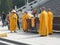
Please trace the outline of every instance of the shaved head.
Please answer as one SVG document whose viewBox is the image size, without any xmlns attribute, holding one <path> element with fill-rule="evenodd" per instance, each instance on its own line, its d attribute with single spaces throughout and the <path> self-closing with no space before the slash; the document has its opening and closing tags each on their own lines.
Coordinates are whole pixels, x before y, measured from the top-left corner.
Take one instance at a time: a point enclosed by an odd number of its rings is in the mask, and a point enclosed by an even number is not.
<svg viewBox="0 0 60 45">
<path fill-rule="evenodd" d="M 46 8 L 44 7 L 42 7 L 42 10 L 46 10 Z"/>
<path fill-rule="evenodd" d="M 48 7 L 48 11 L 51 11 L 50 7 L 49 9 Z"/>
</svg>

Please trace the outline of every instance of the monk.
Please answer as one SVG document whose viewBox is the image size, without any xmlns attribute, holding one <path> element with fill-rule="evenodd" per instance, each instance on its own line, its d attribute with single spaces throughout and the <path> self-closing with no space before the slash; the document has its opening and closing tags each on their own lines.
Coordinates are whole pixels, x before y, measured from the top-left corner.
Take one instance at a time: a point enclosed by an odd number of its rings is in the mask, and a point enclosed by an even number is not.
<svg viewBox="0 0 60 45">
<path fill-rule="evenodd" d="M 35 27 L 35 18 L 33 17 L 31 17 L 31 27 L 33 31 Z"/>
<path fill-rule="evenodd" d="M 30 19 L 31 18 L 29 14 L 26 12 L 25 11 L 22 17 L 21 16 L 22 22 L 22 27 L 24 31 L 24 32 L 28 30 L 27 22 L 26 19 Z"/>
<path fill-rule="evenodd" d="M 43 36 L 47 36 L 48 34 L 48 15 L 45 9 L 45 7 L 42 7 L 42 11 L 39 18 L 40 22 L 39 29 L 38 33 L 39 31 L 39 35 Z"/>
<path fill-rule="evenodd" d="M 9 25 L 11 33 L 12 31 L 16 32 L 17 28 L 17 18 L 16 11 L 14 10 L 12 10 L 9 16 Z"/>
<path fill-rule="evenodd" d="M 52 33 L 53 28 L 52 30 L 53 26 L 53 14 L 50 8 L 48 10 L 48 24 L 49 34 L 50 36 L 53 32 Z"/>
</svg>

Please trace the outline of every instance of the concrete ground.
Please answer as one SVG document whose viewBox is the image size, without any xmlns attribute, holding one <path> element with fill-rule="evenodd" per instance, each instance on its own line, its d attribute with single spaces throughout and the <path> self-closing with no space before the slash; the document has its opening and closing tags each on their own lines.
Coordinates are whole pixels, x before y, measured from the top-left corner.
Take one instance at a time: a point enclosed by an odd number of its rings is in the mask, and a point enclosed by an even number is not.
<svg viewBox="0 0 60 45">
<path fill-rule="evenodd" d="M 8 26 L 4 27 L 1 26 L 2 24 L 0 21 L 0 32 L 3 33 L 7 33 L 8 36 L 6 37 L 0 37 L 0 45 L 60 45 L 60 33 L 53 33 L 53 35 L 50 35 L 46 37 L 41 37 L 37 34 L 35 33 L 23 32 L 22 28 L 21 30 L 17 30 L 17 33 L 10 33 L 10 32 L 7 27 Z"/>
</svg>

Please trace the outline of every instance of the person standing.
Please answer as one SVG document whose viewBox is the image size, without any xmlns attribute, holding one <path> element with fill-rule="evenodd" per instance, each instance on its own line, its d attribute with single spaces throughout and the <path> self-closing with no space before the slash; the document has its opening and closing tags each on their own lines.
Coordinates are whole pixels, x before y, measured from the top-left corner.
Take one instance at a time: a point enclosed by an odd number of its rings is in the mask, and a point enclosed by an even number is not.
<svg viewBox="0 0 60 45">
<path fill-rule="evenodd" d="M 2 16 L 1 17 L 3 26 L 2 24 L 2 27 L 5 26 L 6 20 L 5 22 L 6 16 L 4 12 L 2 12 Z"/>
<path fill-rule="evenodd" d="M 45 7 L 42 7 L 42 11 L 39 18 L 40 22 L 39 29 L 38 34 L 39 32 L 39 35 L 43 36 L 47 36 L 48 34 L 48 14 L 45 9 Z"/>
<path fill-rule="evenodd" d="M 37 9 L 33 9 L 32 12 L 32 13 L 34 16 L 35 17 L 36 17 Z"/>
<path fill-rule="evenodd" d="M 9 12 L 6 17 L 6 21 L 8 26 L 8 29 L 10 29 L 9 26 L 9 20 L 10 12 Z"/>
<path fill-rule="evenodd" d="M 19 17 L 18 13 L 16 13 L 17 17 L 17 25 L 19 30 L 20 30 L 20 26 Z"/>
<path fill-rule="evenodd" d="M 26 20 L 31 18 L 29 14 L 26 12 L 25 11 L 22 17 L 21 16 L 22 23 L 22 27 L 24 32 L 28 30 L 27 21 Z"/>
<path fill-rule="evenodd" d="M 9 16 L 9 25 L 11 33 L 12 31 L 16 32 L 17 28 L 17 18 L 16 11 L 14 10 L 12 10 Z"/>
<path fill-rule="evenodd" d="M 33 17 L 31 17 L 31 26 L 32 30 L 35 30 L 35 18 Z"/>
<path fill-rule="evenodd" d="M 53 32 L 52 33 L 53 28 L 52 30 L 53 26 L 53 14 L 50 8 L 48 10 L 48 24 L 49 34 L 50 36 Z"/>
</svg>

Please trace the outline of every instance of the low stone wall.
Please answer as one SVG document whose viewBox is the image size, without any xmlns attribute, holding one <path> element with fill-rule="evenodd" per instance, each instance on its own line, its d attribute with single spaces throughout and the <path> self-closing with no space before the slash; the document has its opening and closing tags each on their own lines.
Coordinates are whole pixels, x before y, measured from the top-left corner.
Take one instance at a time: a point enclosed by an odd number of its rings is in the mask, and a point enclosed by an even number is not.
<svg viewBox="0 0 60 45">
<path fill-rule="evenodd" d="M 53 29 L 56 30 L 60 30 L 60 16 L 55 16 L 53 20 Z"/>
</svg>

